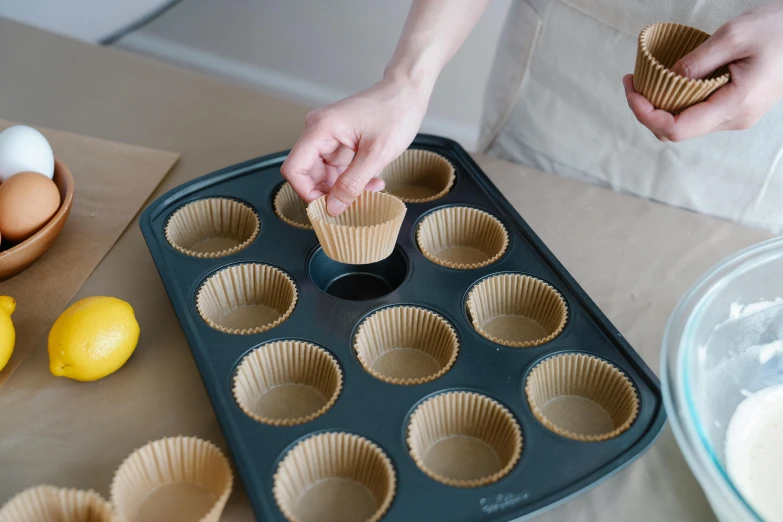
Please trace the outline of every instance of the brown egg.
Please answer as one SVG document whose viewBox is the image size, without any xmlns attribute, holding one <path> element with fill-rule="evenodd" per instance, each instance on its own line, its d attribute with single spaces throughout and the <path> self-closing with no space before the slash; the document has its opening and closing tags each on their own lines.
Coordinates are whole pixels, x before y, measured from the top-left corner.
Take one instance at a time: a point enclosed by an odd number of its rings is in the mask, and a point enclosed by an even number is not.
<svg viewBox="0 0 783 522">
<path fill-rule="evenodd" d="M 0 231 L 3 241 L 17 243 L 25 240 L 42 228 L 52 217 L 57 211 L 60 205 L 60 195 L 56 185 L 52 180 L 42 174 L 34 172 L 22 172 L 12 176 L 0 185 Z"/>
</svg>

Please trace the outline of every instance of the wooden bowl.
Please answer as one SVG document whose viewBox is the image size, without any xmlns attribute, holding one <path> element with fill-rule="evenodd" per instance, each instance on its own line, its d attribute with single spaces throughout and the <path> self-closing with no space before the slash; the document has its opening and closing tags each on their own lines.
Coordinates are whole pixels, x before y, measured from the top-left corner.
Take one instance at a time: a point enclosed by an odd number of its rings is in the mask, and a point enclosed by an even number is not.
<svg viewBox="0 0 783 522">
<path fill-rule="evenodd" d="M 55 160 L 55 167 L 53 179 L 59 190 L 61 201 L 60 208 L 44 227 L 28 239 L 4 251 L 0 251 L 0 280 L 7 279 L 22 272 L 36 261 L 49 249 L 64 227 L 72 206 L 74 194 L 74 181 L 70 170 L 60 161 Z"/>
</svg>

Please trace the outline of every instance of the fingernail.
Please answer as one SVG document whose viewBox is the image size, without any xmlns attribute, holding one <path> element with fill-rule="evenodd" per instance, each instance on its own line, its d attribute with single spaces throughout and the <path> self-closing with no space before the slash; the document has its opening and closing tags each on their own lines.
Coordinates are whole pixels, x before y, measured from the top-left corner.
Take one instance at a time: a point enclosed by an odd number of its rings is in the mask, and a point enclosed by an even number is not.
<svg viewBox="0 0 783 522">
<path fill-rule="evenodd" d="M 347 207 L 345 203 L 333 196 L 329 196 L 327 203 L 327 212 L 332 216 L 336 216 L 342 213 Z"/>
</svg>

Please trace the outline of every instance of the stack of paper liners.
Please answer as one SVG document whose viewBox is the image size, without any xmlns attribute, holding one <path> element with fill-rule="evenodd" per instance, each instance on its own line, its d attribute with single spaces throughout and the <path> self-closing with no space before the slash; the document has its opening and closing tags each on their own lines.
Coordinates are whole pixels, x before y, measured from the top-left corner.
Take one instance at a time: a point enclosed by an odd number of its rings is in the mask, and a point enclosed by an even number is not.
<svg viewBox="0 0 783 522">
<path fill-rule="evenodd" d="M 397 306 L 382 309 L 370 316 L 361 323 L 357 333 L 354 346 L 358 359 L 365 370 L 378 379 L 394 384 L 405 385 L 419 384 L 437 379 L 446 373 L 453 365 L 458 355 L 459 345 L 456 333 L 450 324 L 441 316 L 424 308 L 404 306 Z"/>
<path fill-rule="evenodd" d="M 543 360 L 530 373 L 527 379 L 525 390 L 533 414 L 545 427 L 567 438 L 582 441 L 602 441 L 618 436 L 629 428 L 637 416 L 639 408 L 639 400 L 633 385 L 623 372 L 604 360 L 589 355 L 572 353 L 554 356 Z"/>
<path fill-rule="evenodd" d="M 111 485 L 111 500 L 119 517 L 125 522 L 142 522 L 146 520 L 197 520 L 201 522 L 217 522 L 229 497 L 233 483 L 233 475 L 227 459 L 216 445 L 193 437 L 171 437 L 152 442 L 135 451 L 124 461 L 116 472 Z"/>
<path fill-rule="evenodd" d="M 336 402 L 342 388 L 343 379 L 342 372 L 335 358 L 324 349 L 313 344 L 299 341 L 287 340 L 265 344 L 248 354 L 241 362 L 234 378 L 233 394 L 241 409 L 249 416 L 260 422 L 276 426 L 290 426 L 311 421 L 323 414 Z"/>
<path fill-rule="evenodd" d="M 417 231 L 417 243 L 425 257 L 442 266 L 458 269 L 474 269 L 486 266 L 495 262 L 505 253 L 509 241 L 507 231 L 498 219 L 486 212 L 470 207 L 448 207 L 429 214 L 419 225 Z"/>
<path fill-rule="evenodd" d="M 67 522 L 110 522 L 114 521 L 111 505 L 93 491 L 82 491 L 74 489 L 67 489 L 46 485 L 41 485 L 30 488 L 21 492 L 8 501 L 0 511 L 0 522 L 42 522 L 46 521 Z"/>
<path fill-rule="evenodd" d="M 289 317 L 295 308 L 298 297 L 298 292 L 292 279 L 283 271 L 270 265 L 254 263 L 235 265 L 219 271 L 207 279 L 199 289 L 196 300 L 196 307 L 201 317 L 214 329 L 231 334 L 246 335 L 264 332 L 279 325 Z"/>
<path fill-rule="evenodd" d="M 349 433 L 330 432 L 314 435 L 297 444 L 285 457 L 280 464 L 274 477 L 273 493 L 279 507 L 288 521 L 295 522 L 375 522 L 381 519 L 391 505 L 396 489 L 396 476 L 391 461 L 377 445 L 365 438 Z"/>
<path fill-rule="evenodd" d="M 376 192 L 364 192 L 340 215 L 334 218 L 328 214 L 326 196 L 314 200 L 307 208 L 307 214 L 325 254 L 333 260 L 347 264 L 366 264 L 380 261 L 388 257 L 393 251 L 406 211 L 405 205 L 397 198 L 388 194 Z"/>
<path fill-rule="evenodd" d="M 198 258 L 217 258 L 237 253 L 252 243 L 258 235 L 260 228 L 260 221 L 256 213 L 247 205 L 234 200 L 223 198 L 211 198 L 192 202 L 182 207 L 172 214 L 167 223 L 164 234 L 168 242 L 181 253 Z"/>
<path fill-rule="evenodd" d="M 478 393 L 468 392 L 447 392 L 433 397 L 422 403 L 412 414 L 408 428 L 408 443 L 411 455 L 418 467 L 432 479 L 451 486 L 469 488 L 482 486 L 496 482 L 509 473 L 519 460 L 522 449 L 522 435 L 517 421 L 507 409 L 496 401 Z"/>
<path fill-rule="evenodd" d="M 558 291 L 544 281 L 530 276 L 518 274 L 501 274 L 484 279 L 470 291 L 467 301 L 468 308 L 473 327 L 484 337 L 496 343 L 511 347 L 533 347 L 549 342 L 561 333 L 567 321 L 568 313 L 565 301 Z"/>
<path fill-rule="evenodd" d="M 429 151 L 417 149 L 409 149 L 385 168 L 379 176 L 385 183 L 385 191 L 408 203 L 420 203 L 432 201 L 445 196 L 453 186 L 455 179 L 454 167 L 444 157 Z"/>
<path fill-rule="evenodd" d="M 302 199 L 296 194 L 289 183 L 285 182 L 275 196 L 273 202 L 274 209 L 277 216 L 286 223 L 292 226 L 310 231 L 313 228 L 307 216 L 306 205 Z"/>
<path fill-rule="evenodd" d="M 697 29 L 674 23 L 658 23 L 646 27 L 640 34 L 638 42 L 637 60 L 633 77 L 635 90 L 649 100 L 655 108 L 676 114 L 691 106 L 704 100 L 713 92 L 729 81 L 728 67 L 724 66 L 704 79 L 694 80 L 679 75 L 670 70 L 680 58 L 684 57 L 707 39 L 710 35 Z"/>
</svg>

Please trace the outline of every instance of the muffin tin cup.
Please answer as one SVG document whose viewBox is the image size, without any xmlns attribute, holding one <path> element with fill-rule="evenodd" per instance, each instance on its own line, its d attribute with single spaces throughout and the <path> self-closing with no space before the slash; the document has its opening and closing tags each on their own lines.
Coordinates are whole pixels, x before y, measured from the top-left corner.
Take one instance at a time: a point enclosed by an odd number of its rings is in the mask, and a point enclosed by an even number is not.
<svg viewBox="0 0 783 522">
<path fill-rule="evenodd" d="M 231 255 L 243 250 L 253 242 L 260 232 L 260 220 L 254 210 L 244 203 L 229 198 L 210 198 L 195 201 L 187 204 L 174 212 L 167 222 L 164 233 L 167 240 L 172 247 L 186 255 L 199 258 L 216 258 Z"/>
<path fill-rule="evenodd" d="M 119 517 L 125 522 L 196 520 L 200 522 L 218 522 L 232 489 L 233 475 L 227 459 L 216 445 L 193 437 L 171 437 L 152 442 L 135 451 L 124 461 L 115 474 L 111 486 L 111 500 Z"/>
<path fill-rule="evenodd" d="M 234 380 L 233 393 L 240 408 L 249 416 L 257 421 L 275 426 L 290 426 L 308 422 L 324 414 L 336 401 L 342 389 L 343 381 L 342 371 L 334 357 L 324 349 L 311 343 L 290 340 L 273 342 L 263 345 L 244 357 L 237 370 Z"/>
<path fill-rule="evenodd" d="M 322 196 L 310 203 L 307 208 L 307 214 L 325 254 L 333 260 L 347 264 L 367 264 L 380 261 L 388 257 L 393 251 L 406 211 L 404 203 L 397 198 L 388 194 L 377 192 L 364 192 L 340 215 L 336 217 L 328 215 L 326 196 Z"/>
<path fill-rule="evenodd" d="M 455 169 L 448 160 L 439 154 L 424 150 L 415 150 L 406 151 L 386 167 L 379 176 L 385 183 L 385 192 L 395 196 L 407 203 L 423 203 L 433 201 L 444 197 L 451 189 L 455 180 Z"/>
<path fill-rule="evenodd" d="M 394 306 L 377 311 L 365 319 L 360 325 L 355 338 L 354 349 L 362 367 L 376 378 L 388 383 L 402 385 L 413 385 L 433 381 L 448 372 L 457 359 L 459 344 L 456 333 L 451 325 L 441 316 L 431 311 L 420 307 L 404 306 Z"/>
<path fill-rule="evenodd" d="M 219 271 L 207 279 L 199 288 L 196 299 L 196 307 L 201 317 L 211 327 L 227 334 L 246 335 L 259 333 L 272 329 L 286 320 L 294 310 L 298 299 L 298 291 L 293 281 L 285 272 L 271 265 L 256 263 L 234 265 Z"/>
<path fill-rule="evenodd" d="M 411 456 L 419 469 L 432 479 L 450 486 L 464 488 L 480 487 L 496 482 L 508 474 L 518 462 L 522 451 L 522 434 L 516 419 L 502 404 L 488 397 L 477 393 L 460 391 L 443 393 L 428 399 L 417 407 L 409 421 L 407 440 Z"/>
<path fill-rule="evenodd" d="M 730 78 L 728 68 L 724 66 L 704 79 L 694 80 L 674 73 L 671 69 L 680 58 L 684 57 L 706 40 L 710 35 L 694 28 L 674 23 L 657 23 L 645 27 L 639 34 L 636 64 L 633 78 L 635 90 L 649 100 L 655 108 L 676 114 L 695 104 L 703 101 L 716 90 L 728 82 Z"/>
<path fill-rule="evenodd" d="M 396 491 L 396 474 L 392 463 L 383 451 L 372 441 L 354 434 L 338 432 L 328 432 L 312 436 L 300 442 L 288 452 L 280 463 L 274 476 L 273 494 L 279 508 L 289 522 L 375 522 L 381 519 L 390 507 Z"/>
<path fill-rule="evenodd" d="M 431 213 L 420 222 L 416 234 L 417 243 L 424 256 L 431 261 L 442 266 L 457 269 L 477 269 L 494 263 L 507 251 L 509 241 L 508 233 L 500 221 L 489 213 L 470 207 L 458 206 L 445 208 Z"/>
<path fill-rule="evenodd" d="M 30 488 L 19 493 L 10 499 L 0 510 L 0 522 L 41 522 L 45 521 L 68 522 L 110 522 L 114 521 L 111 505 L 94 491 L 84 491 L 73 489 L 60 488 L 48 485 L 43 485 Z"/>
<path fill-rule="evenodd" d="M 527 378 L 525 392 L 531 409 L 537 420 L 547 428 L 560 435 L 575 440 L 589 442 L 603 441 L 619 436 L 632 425 L 639 412 L 639 398 L 633 385 L 626 375 L 611 364 L 599 358 L 585 354 L 569 353 L 549 357 L 538 363 L 531 371 Z"/>
<path fill-rule="evenodd" d="M 308 218 L 306 210 L 307 206 L 304 202 L 295 192 L 289 183 L 285 182 L 278 191 L 275 196 L 273 202 L 274 211 L 281 220 L 290 225 L 301 229 L 312 230 L 313 228 Z"/>
<path fill-rule="evenodd" d="M 566 325 L 568 314 L 566 302 L 557 290 L 547 283 L 532 276 L 517 274 L 502 274 L 486 278 L 472 288 L 467 299 L 467 306 L 473 328 L 484 337 L 496 343 L 511 347 L 533 347 L 549 342 L 560 334 Z"/>
</svg>

